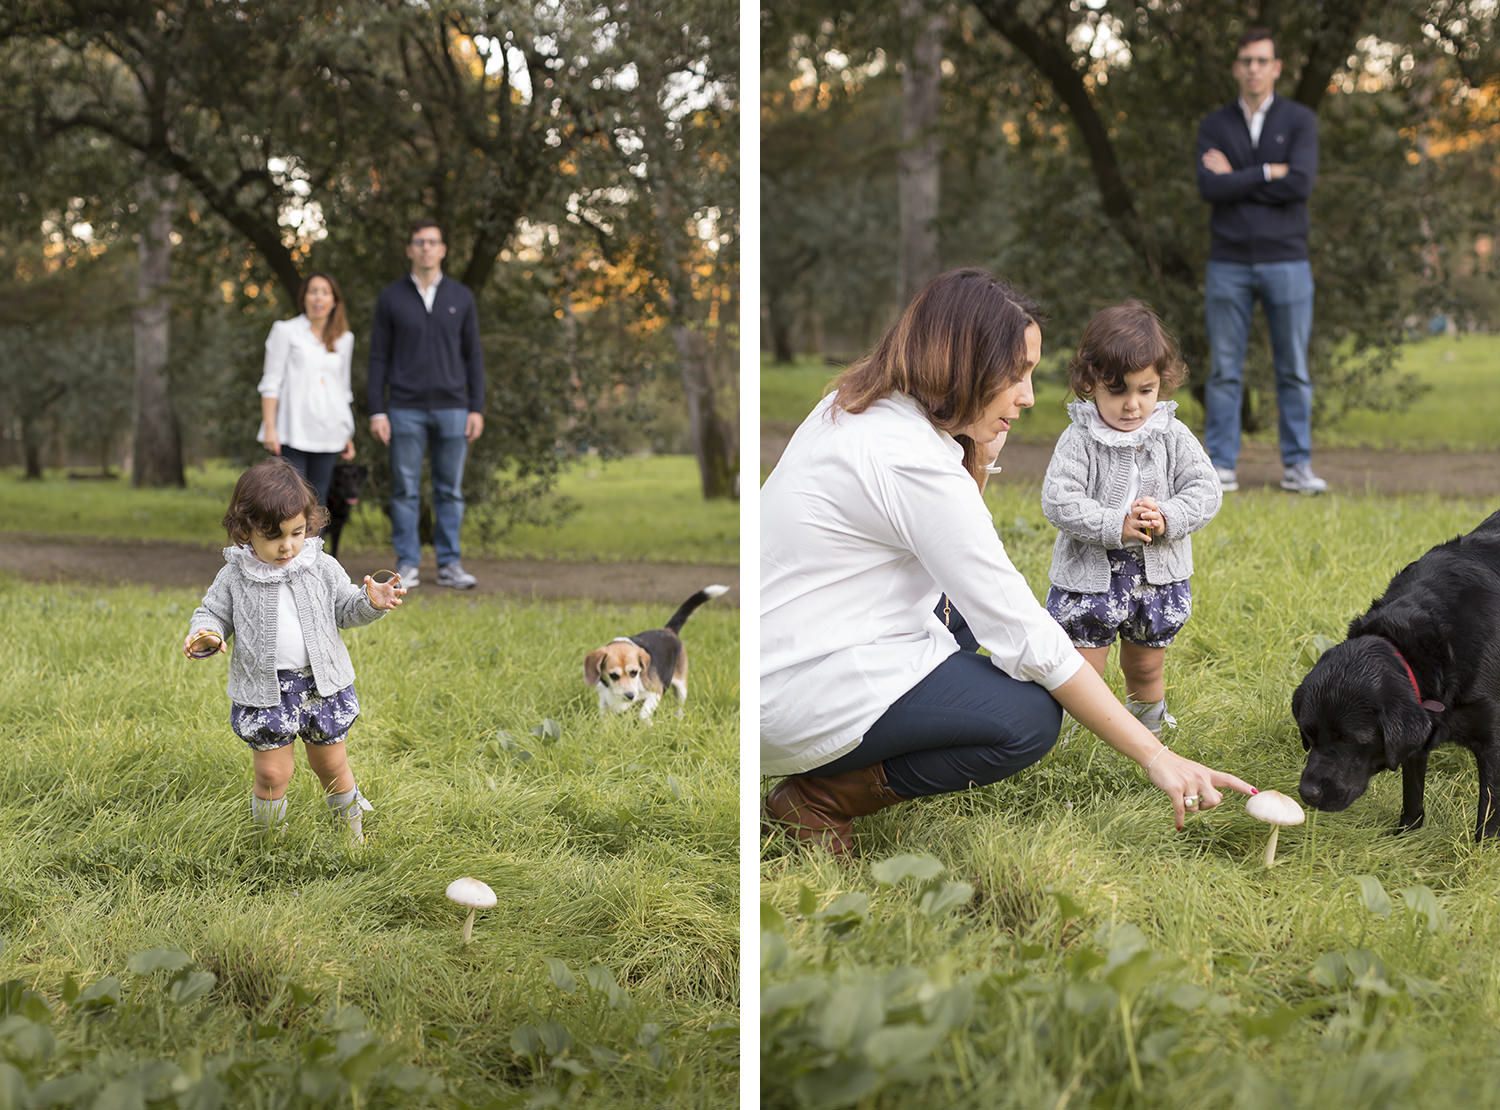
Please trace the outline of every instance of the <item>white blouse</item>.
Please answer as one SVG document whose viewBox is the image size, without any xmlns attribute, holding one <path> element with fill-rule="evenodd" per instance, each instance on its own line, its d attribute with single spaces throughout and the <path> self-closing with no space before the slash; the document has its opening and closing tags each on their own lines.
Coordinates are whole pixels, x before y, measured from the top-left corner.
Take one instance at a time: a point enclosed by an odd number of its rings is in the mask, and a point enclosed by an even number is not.
<svg viewBox="0 0 1500 1110">
<path fill-rule="evenodd" d="M 895 393 L 858 414 L 832 410 L 830 394 L 799 427 L 761 491 L 761 772 L 770 776 L 797 773 L 826 764 L 854 747 L 885 710 L 959 648 L 933 610 L 944 589 L 1003 673 L 1053 689 L 1070 679 L 1085 662 L 1009 559 L 978 487 L 962 464 L 962 445 L 934 427 L 913 398 Z"/>
<path fill-rule="evenodd" d="M 293 319 L 274 323 L 266 343 L 264 371 L 258 389 L 261 396 L 279 399 L 275 420 L 277 437 L 282 444 L 302 451 L 328 453 L 341 451 L 353 435 L 354 425 L 351 369 L 354 338 L 347 329 L 335 342 L 335 351 L 328 351 L 304 314 Z M 264 442 L 266 428 L 263 421 L 255 438 Z"/>
</svg>

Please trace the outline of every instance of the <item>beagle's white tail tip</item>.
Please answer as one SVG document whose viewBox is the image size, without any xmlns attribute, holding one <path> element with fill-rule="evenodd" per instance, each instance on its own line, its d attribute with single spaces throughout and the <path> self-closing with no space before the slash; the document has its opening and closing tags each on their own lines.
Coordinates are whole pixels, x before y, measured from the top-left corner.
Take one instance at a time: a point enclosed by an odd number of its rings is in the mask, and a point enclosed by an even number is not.
<svg viewBox="0 0 1500 1110">
<path fill-rule="evenodd" d="M 704 588 L 702 592 L 710 598 L 715 598 L 728 592 L 729 587 L 724 585 L 709 585 Z"/>
</svg>

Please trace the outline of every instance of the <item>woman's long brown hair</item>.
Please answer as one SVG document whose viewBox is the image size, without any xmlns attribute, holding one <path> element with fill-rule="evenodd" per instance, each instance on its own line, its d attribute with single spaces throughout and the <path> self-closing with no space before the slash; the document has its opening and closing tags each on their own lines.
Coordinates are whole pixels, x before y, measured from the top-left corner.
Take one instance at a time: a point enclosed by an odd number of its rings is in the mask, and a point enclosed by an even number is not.
<svg viewBox="0 0 1500 1110">
<path fill-rule="evenodd" d="M 334 297 L 334 304 L 325 322 L 320 337 L 327 351 L 332 352 L 336 350 L 336 342 L 348 329 L 343 296 L 339 286 L 332 276 L 324 272 L 313 272 L 304 280 L 298 292 L 297 303 L 299 312 L 305 313 L 307 292 L 311 281 L 320 278 L 327 282 Z"/>
<path fill-rule="evenodd" d="M 926 285 L 872 350 L 848 366 L 833 383 L 836 407 L 855 414 L 894 392 L 907 393 L 923 407 L 934 426 L 954 436 L 963 447 L 965 466 L 982 486 L 979 446 L 956 430 L 974 424 L 1002 389 L 1020 380 L 1026 368 L 1026 330 L 1034 324 L 1040 327 L 1041 317 L 1037 304 L 1002 280 L 979 268 L 961 268 L 942 273 Z"/>
</svg>

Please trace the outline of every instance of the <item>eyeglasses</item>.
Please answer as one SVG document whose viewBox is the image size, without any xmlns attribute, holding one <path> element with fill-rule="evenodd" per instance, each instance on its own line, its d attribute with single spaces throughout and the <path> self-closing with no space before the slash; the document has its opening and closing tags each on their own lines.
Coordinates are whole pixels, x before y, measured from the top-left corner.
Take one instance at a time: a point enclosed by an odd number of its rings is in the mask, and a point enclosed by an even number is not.
<svg viewBox="0 0 1500 1110">
<path fill-rule="evenodd" d="M 1236 58 L 1236 63 L 1247 68 L 1251 68 L 1270 65 L 1276 61 L 1275 56 L 1240 56 Z"/>
<path fill-rule="evenodd" d="M 441 246 L 443 241 L 439 238 L 414 238 L 410 241 L 412 246 L 417 247 L 434 247 Z"/>
</svg>

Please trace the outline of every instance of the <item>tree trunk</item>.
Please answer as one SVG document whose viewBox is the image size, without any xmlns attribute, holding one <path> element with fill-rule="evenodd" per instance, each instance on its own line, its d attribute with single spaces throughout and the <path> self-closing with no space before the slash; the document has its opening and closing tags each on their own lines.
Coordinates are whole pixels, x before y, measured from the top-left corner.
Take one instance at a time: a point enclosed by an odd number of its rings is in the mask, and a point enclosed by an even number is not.
<svg viewBox="0 0 1500 1110">
<path fill-rule="evenodd" d="M 137 303 L 132 315 L 136 369 L 134 393 L 132 483 L 134 487 L 185 487 L 180 431 L 169 388 L 167 371 L 171 298 L 168 289 L 172 243 L 170 237 L 174 205 L 172 197 L 176 177 L 160 177 L 148 166 L 138 193 L 145 222 L 138 245 L 139 272 Z"/>
<path fill-rule="evenodd" d="M 907 304 L 939 270 L 938 218 L 939 214 L 940 158 L 937 124 L 939 118 L 942 42 L 945 19 L 941 12 L 927 10 L 923 0 L 903 0 L 902 10 L 909 27 L 915 29 L 902 63 L 902 143 L 898 166 L 899 232 L 898 265 L 900 304 Z"/>
<path fill-rule="evenodd" d="M 719 416 L 716 404 L 717 395 L 706 340 L 693 325 L 691 310 L 694 294 L 688 259 L 682 242 L 687 215 L 679 210 L 668 167 L 656 160 L 649 182 L 653 218 L 661 248 L 662 272 L 666 280 L 668 316 L 688 410 L 690 436 L 700 472 L 702 494 L 705 499 L 738 498 L 738 445 L 734 430 Z M 663 120 L 657 118 L 652 136 L 662 136 L 665 129 Z"/>
<path fill-rule="evenodd" d="M 792 338 L 793 315 L 787 294 L 779 289 L 765 293 L 768 326 L 770 332 L 774 362 L 779 365 L 790 364 L 796 356 Z"/>
<path fill-rule="evenodd" d="M 19 419 L 24 466 L 24 480 L 39 480 L 43 477 L 42 456 L 42 433 L 38 422 L 23 413 Z"/>
<path fill-rule="evenodd" d="M 701 493 L 705 499 L 737 497 L 737 476 L 731 461 L 733 454 L 733 440 L 714 403 L 715 397 L 704 338 L 694 329 L 684 324 L 673 324 L 672 333 L 688 410 L 690 432 L 700 472 Z"/>
</svg>

